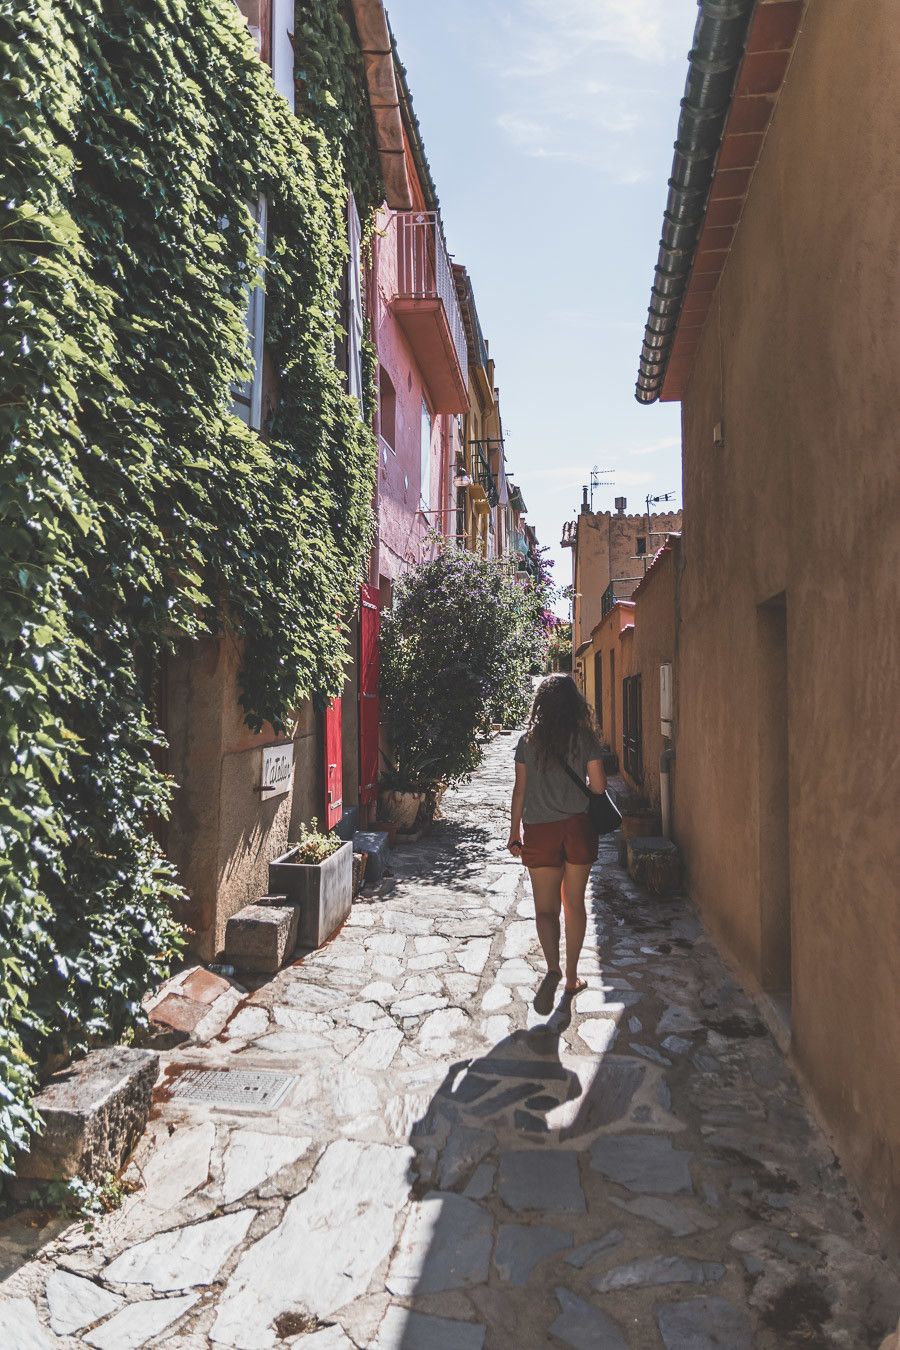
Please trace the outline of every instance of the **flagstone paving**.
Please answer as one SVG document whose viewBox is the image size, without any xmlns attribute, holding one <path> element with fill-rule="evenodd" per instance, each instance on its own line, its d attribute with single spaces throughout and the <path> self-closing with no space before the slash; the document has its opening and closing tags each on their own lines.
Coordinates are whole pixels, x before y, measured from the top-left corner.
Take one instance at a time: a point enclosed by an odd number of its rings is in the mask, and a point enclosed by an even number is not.
<svg viewBox="0 0 900 1350">
<path fill-rule="evenodd" d="M 898 1319 L 900 1288 L 808 1112 L 786 1063 L 683 900 L 654 900 L 632 885 L 605 844 L 591 884 L 591 913 L 583 967 L 590 988 L 542 1018 L 530 1006 L 542 972 L 526 876 L 504 851 L 513 741 L 500 736 L 475 780 L 445 798 L 445 819 L 428 839 L 393 853 L 393 876 L 355 906 L 343 931 L 327 946 L 252 992 L 228 989 L 224 1013 L 217 998 L 187 1044 L 167 1053 L 153 1120 L 130 1170 L 140 1189 L 92 1228 L 57 1222 L 40 1231 L 19 1220 L 0 1227 L 0 1344 L 17 1350 L 86 1344 L 104 1349 L 298 1346 L 313 1350 L 505 1350 L 552 1345 L 585 1350 L 782 1350 L 786 1347 L 875 1348 Z M 183 1068 L 289 1074 L 288 1089 L 274 1110 L 182 1099 L 167 1087 Z"/>
</svg>

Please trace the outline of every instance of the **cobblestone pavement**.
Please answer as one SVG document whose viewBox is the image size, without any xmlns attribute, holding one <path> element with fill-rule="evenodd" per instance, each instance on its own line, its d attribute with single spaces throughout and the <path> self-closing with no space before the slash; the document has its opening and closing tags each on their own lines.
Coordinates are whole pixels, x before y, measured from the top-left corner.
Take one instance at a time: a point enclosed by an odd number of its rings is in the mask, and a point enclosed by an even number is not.
<svg viewBox="0 0 900 1350">
<path fill-rule="evenodd" d="M 234 1005 L 220 1035 L 170 1052 L 154 1118 L 132 1168 L 142 1188 L 90 1232 L 76 1225 L 35 1238 L 9 1224 L 0 1236 L 3 1267 L 0 1343 L 17 1349 L 82 1344 L 113 1350 L 164 1343 L 169 1350 L 297 1344 L 307 1350 L 457 1350 L 565 1346 L 580 1350 L 826 1347 L 875 1348 L 897 1319 L 900 1293 L 776 1047 L 683 901 L 653 901 L 633 887 L 606 846 L 592 881 L 592 914 L 582 966 L 590 989 L 543 1019 L 529 1005 L 541 973 L 526 875 L 504 851 L 513 742 L 498 736 L 475 780 L 445 800 L 445 820 L 426 841 L 394 852 L 395 877 L 358 905 L 336 940 Z M 270 1108 L 182 1101 L 172 1091 L 184 1066 L 287 1074 L 267 1084 L 287 1093 Z"/>
</svg>

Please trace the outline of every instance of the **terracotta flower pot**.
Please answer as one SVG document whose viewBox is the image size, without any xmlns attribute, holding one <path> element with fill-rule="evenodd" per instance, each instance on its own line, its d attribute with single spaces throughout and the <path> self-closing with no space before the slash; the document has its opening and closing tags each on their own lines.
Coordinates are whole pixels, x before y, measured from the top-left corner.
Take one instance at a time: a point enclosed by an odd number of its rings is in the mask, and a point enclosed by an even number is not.
<svg viewBox="0 0 900 1350">
<path fill-rule="evenodd" d="M 425 793 L 407 792 L 382 789 L 379 795 L 379 818 L 396 825 L 399 832 L 408 833 L 413 831 Z"/>
</svg>

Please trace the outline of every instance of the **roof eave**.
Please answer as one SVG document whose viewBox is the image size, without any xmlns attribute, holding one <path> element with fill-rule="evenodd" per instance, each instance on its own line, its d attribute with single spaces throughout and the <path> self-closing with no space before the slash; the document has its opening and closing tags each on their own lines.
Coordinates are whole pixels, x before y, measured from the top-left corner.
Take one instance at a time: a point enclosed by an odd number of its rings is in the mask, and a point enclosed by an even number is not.
<svg viewBox="0 0 900 1350">
<path fill-rule="evenodd" d="M 771 117 L 786 74 L 806 0 L 701 0 L 681 112 L 667 203 L 636 388 L 636 399 L 642 403 L 679 400 L 686 387 L 702 328 L 734 236 Z"/>
</svg>

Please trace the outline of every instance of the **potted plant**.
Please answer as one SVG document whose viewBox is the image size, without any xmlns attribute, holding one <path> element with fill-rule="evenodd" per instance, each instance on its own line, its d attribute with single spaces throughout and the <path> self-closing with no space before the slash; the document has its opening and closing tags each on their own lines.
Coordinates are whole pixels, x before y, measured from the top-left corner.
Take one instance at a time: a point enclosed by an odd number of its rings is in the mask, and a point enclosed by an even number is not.
<svg viewBox="0 0 900 1350">
<path fill-rule="evenodd" d="M 320 947 L 343 923 L 351 909 L 353 896 L 353 846 L 351 841 L 343 842 L 335 834 L 319 832 L 317 821 L 313 819 L 310 826 L 301 825 L 299 838 L 286 853 L 269 864 L 269 892 L 286 898 L 283 903 L 299 908 L 297 947 L 312 949 Z"/>
<path fill-rule="evenodd" d="M 378 803 L 379 819 L 394 827 L 395 832 L 402 834 L 412 834 L 423 822 L 422 818 L 430 795 L 434 790 L 434 784 L 428 773 L 430 763 L 412 753 L 401 738 L 398 747 L 397 758 L 384 769 L 380 778 Z"/>
</svg>

